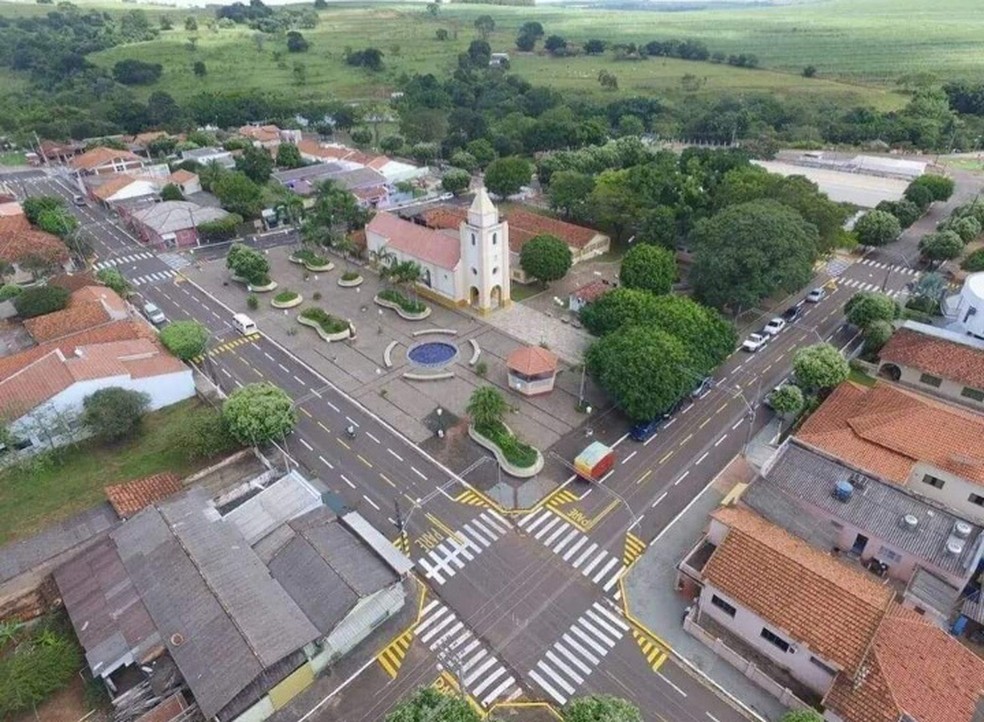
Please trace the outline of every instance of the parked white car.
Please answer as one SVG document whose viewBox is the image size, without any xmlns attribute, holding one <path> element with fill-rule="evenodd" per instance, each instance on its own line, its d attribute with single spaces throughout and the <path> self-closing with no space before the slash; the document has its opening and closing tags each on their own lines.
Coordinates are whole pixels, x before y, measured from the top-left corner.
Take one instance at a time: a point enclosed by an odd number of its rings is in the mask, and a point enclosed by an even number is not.
<svg viewBox="0 0 984 722">
<path fill-rule="evenodd" d="M 146 303 L 143 307 L 144 314 L 155 326 L 159 326 L 167 322 L 166 316 L 159 307 L 152 303 Z"/>
<path fill-rule="evenodd" d="M 787 325 L 785 320 L 780 317 L 774 317 L 767 323 L 763 329 L 763 333 L 769 336 L 774 336 L 781 332 Z"/>
<path fill-rule="evenodd" d="M 756 352 L 766 345 L 769 339 L 769 336 L 759 333 L 752 333 L 743 342 L 741 348 L 745 351 L 753 353 Z"/>
<path fill-rule="evenodd" d="M 813 303 L 817 303 L 824 298 L 826 294 L 824 289 L 821 286 L 810 291 L 805 298 L 806 302 Z"/>
</svg>

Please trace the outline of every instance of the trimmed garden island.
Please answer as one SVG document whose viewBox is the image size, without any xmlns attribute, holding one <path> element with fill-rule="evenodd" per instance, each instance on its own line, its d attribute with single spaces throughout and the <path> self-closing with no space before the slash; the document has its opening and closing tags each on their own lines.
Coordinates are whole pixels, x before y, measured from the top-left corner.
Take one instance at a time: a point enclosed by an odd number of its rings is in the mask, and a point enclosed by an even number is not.
<svg viewBox="0 0 984 722">
<path fill-rule="evenodd" d="M 295 307 L 302 303 L 303 298 L 299 293 L 289 290 L 287 290 L 275 295 L 271 301 L 271 305 L 275 308 L 280 309 L 287 309 Z"/>
<path fill-rule="evenodd" d="M 327 272 L 333 269 L 334 265 L 331 261 L 324 257 L 307 248 L 302 248 L 290 254 L 289 261 L 296 264 L 302 265 L 308 270 L 314 272 Z"/>
<path fill-rule="evenodd" d="M 401 318 L 411 321 L 425 320 L 431 313 L 431 308 L 418 300 L 411 300 L 395 289 L 383 289 L 374 298 L 374 302 L 381 306 L 395 311 Z"/>
<path fill-rule="evenodd" d="M 350 288 L 360 286 L 364 280 L 360 273 L 353 271 L 345 271 L 340 277 L 336 283 L 341 287 Z"/>
<path fill-rule="evenodd" d="M 315 329 L 319 336 L 327 342 L 340 341 L 345 340 L 353 336 L 352 326 L 349 321 L 336 317 L 317 307 L 313 307 L 303 310 L 297 317 L 297 321 L 301 324 Z"/>
<path fill-rule="evenodd" d="M 249 291 L 253 293 L 273 291 L 279 285 L 269 277 L 269 264 L 264 254 L 239 243 L 231 245 L 227 255 L 226 264 L 231 273 L 232 280 L 246 285 Z"/>
<path fill-rule="evenodd" d="M 494 386 L 478 387 L 472 394 L 467 409 L 472 421 L 468 429 L 469 436 L 477 443 L 493 453 L 501 469 L 509 475 L 520 478 L 528 478 L 534 476 L 542 470 L 544 463 L 543 457 L 540 451 L 520 440 L 501 419 L 508 407 L 501 394 Z"/>
</svg>

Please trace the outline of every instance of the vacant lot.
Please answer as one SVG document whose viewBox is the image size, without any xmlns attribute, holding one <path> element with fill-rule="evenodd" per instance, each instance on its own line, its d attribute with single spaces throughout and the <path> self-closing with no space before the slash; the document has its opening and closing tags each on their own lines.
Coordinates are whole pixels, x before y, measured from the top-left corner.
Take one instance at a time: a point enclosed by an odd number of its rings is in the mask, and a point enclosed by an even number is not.
<svg viewBox="0 0 984 722">
<path fill-rule="evenodd" d="M 44 526 L 105 500 L 103 488 L 108 485 L 167 471 L 185 475 L 205 464 L 190 461 L 180 442 L 180 432 L 194 414 L 205 413 L 205 407 L 195 400 L 189 400 L 147 415 L 142 435 L 129 442 L 111 448 L 91 440 L 63 452 L 50 464 L 39 465 L 33 470 L 8 469 L 0 473 L 0 545 L 35 532 Z"/>
<path fill-rule="evenodd" d="M 531 81 L 573 92 L 607 97 L 654 92 L 673 100 L 689 94 L 716 95 L 724 89 L 737 94 L 761 92 L 844 103 L 865 103 L 884 109 L 899 107 L 906 99 L 897 93 L 861 85 L 853 77 L 844 82 L 821 77 L 808 80 L 799 75 L 803 64 L 814 63 L 824 75 L 831 33 L 819 28 L 816 35 L 787 28 L 798 53 L 796 61 L 774 64 L 775 26 L 762 11 L 745 11 L 744 30 L 723 31 L 737 11 L 710 11 L 695 13 L 605 12 L 572 9 L 457 6 L 442 8 L 437 19 L 428 15 L 421 5 L 359 7 L 344 4 L 322 12 L 318 28 L 302 31 L 312 46 L 306 53 L 287 54 L 285 40 L 266 36 L 259 40 L 253 31 L 243 28 L 209 30 L 202 21 L 197 32 L 186 32 L 181 21 L 184 11 L 174 11 L 177 29 L 163 33 L 157 41 L 109 49 L 90 58 L 107 69 L 120 59 L 135 57 L 165 66 L 160 83 L 137 91 L 145 96 L 157 89 L 166 90 L 180 100 L 200 91 L 246 88 L 288 91 L 317 99 L 327 95 L 347 100 L 386 96 L 397 87 L 402 73 L 431 72 L 442 75 L 455 67 L 457 57 L 476 36 L 473 19 L 485 11 L 495 18 L 498 26 L 489 39 L 493 51 L 510 51 L 513 70 Z M 758 71 L 708 63 L 665 59 L 616 62 L 610 53 L 597 57 L 555 58 L 540 54 L 516 54 L 514 44 L 517 28 L 528 19 L 540 19 L 548 34 L 557 33 L 579 42 L 595 36 L 608 40 L 644 42 L 675 37 L 701 37 L 712 51 L 757 53 L 766 67 Z M 386 67 L 380 74 L 349 67 L 343 62 L 346 47 L 356 50 L 371 46 L 382 50 Z M 614 73 L 619 81 L 619 91 L 603 93 L 596 79 L 601 69 Z M 198 79 L 192 72 L 193 63 L 200 60 L 206 63 L 207 75 Z M 902 56 L 886 41 L 880 47 L 893 55 L 889 68 Z M 295 64 L 304 65 L 304 83 L 296 85 Z M 437 29 L 448 29 L 451 38 L 443 42 L 436 39 Z M 715 30 L 713 37 L 700 29 L 702 21 Z M 784 23 L 799 9 L 784 8 Z M 845 48 L 840 46 L 838 58 L 842 61 Z"/>
</svg>

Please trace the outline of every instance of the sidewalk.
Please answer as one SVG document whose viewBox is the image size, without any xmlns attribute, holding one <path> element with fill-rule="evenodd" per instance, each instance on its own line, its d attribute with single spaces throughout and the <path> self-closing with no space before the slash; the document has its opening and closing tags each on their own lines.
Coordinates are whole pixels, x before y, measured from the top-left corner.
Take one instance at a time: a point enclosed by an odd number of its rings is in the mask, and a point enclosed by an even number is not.
<svg viewBox="0 0 984 722">
<path fill-rule="evenodd" d="M 740 457 L 736 458 L 696 501 L 662 536 L 652 543 L 644 555 L 634 564 L 625 583 L 626 601 L 632 614 L 666 642 L 672 649 L 728 692 L 767 720 L 778 720 L 786 710 L 776 699 L 762 690 L 704 645 L 683 630 L 682 620 L 689 601 L 675 592 L 676 564 L 696 543 L 706 527 L 708 516 L 736 483 L 750 481 L 755 472 Z"/>
</svg>

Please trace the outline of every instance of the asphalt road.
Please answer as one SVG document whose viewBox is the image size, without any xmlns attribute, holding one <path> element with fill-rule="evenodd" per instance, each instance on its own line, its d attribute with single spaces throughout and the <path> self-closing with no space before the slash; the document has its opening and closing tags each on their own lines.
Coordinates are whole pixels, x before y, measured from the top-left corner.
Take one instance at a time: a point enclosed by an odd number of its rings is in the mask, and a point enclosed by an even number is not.
<svg viewBox="0 0 984 722">
<path fill-rule="evenodd" d="M 803 318 L 754 356 L 738 351 L 719 368 L 713 391 L 684 409 L 649 444 L 639 444 L 623 437 L 627 427 L 613 415 L 591 421 L 595 436 L 617 444 L 619 463 L 602 484 L 569 483 L 532 514 L 507 517 L 457 477 L 265 336 L 242 337 L 230 327 L 232 312 L 176 273 L 174 254 L 156 254 L 140 247 L 101 208 L 72 206 L 99 257 L 94 263 L 113 265 L 134 283 L 139 296 L 158 305 L 170 320 L 194 317 L 210 329 L 209 351 L 199 367 L 226 391 L 263 379 L 282 387 L 295 401 L 300 421 L 281 453 L 321 481 L 411 555 L 431 594 L 410 634 L 380 651 L 379 664 L 351 684 L 346 694 L 366 705 L 347 709 L 347 719 L 379 719 L 407 689 L 434 681 L 436 661 L 444 667 L 443 685 L 460 684 L 485 709 L 518 697 L 556 702 L 591 692 L 607 692 L 630 698 L 653 720 L 726 722 L 746 717 L 679 665 L 666 649 L 622 613 L 618 577 L 626 566 L 683 511 L 769 417 L 758 401 L 787 375 L 794 350 L 823 338 L 844 346 L 855 334 L 842 326 L 842 304 L 861 287 L 899 289 L 913 277 L 906 271 L 861 262 L 847 268 L 825 300 L 807 307 Z M 66 180 L 30 179 L 23 182 L 27 193 L 56 193 L 69 199 L 76 193 Z M 558 447 L 560 458 L 571 459 L 587 440 L 581 430 L 564 439 Z M 333 719 L 327 708 L 310 719 Z M 344 432 L 350 424 L 358 429 L 353 439 Z"/>
</svg>

